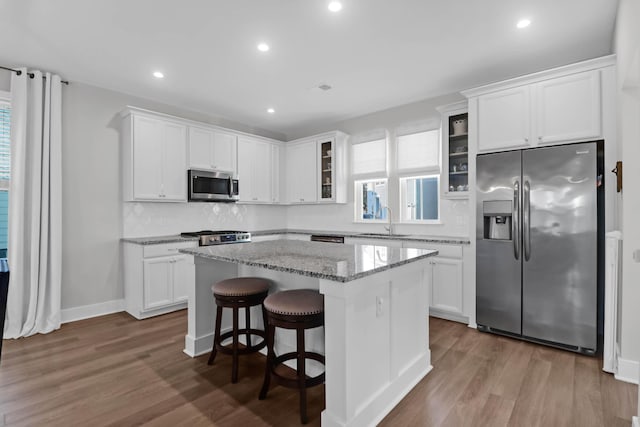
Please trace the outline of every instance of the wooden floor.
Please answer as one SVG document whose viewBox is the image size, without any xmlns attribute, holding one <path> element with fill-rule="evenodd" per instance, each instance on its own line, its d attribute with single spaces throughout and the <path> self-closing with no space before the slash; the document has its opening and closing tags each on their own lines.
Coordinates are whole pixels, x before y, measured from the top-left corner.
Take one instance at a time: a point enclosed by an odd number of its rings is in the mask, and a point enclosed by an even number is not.
<svg viewBox="0 0 640 427">
<path fill-rule="evenodd" d="M 170 426 L 299 426 L 297 392 L 274 386 L 264 402 L 257 399 L 264 372 L 264 356 L 258 355 L 243 356 L 240 365 L 240 380 L 236 385 L 230 382 L 230 357 L 220 355 L 213 366 L 206 365 L 207 355 L 192 359 L 182 353 L 186 328 L 186 312 L 182 311 L 139 322 L 123 313 L 63 325 L 62 329 L 51 334 L 5 341 L 0 369 L 0 426 L 128 426 L 135 425 Z M 461 324 L 431 318 L 431 346 L 434 369 L 382 422 L 382 426 L 462 426 L 466 425 L 629 426 L 637 404 L 637 386 L 621 383 L 601 371 L 599 360 L 522 342 L 480 333 Z M 310 390 L 309 402 L 310 426 L 320 426 L 320 413 L 324 405 L 323 386 Z"/>
</svg>

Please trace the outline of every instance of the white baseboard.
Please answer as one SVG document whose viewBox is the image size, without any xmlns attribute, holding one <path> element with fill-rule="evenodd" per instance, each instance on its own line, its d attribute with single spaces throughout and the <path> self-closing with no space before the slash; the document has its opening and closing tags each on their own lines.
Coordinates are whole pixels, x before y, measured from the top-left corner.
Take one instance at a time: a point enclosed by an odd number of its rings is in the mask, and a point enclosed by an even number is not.
<svg viewBox="0 0 640 427">
<path fill-rule="evenodd" d="M 466 324 L 469 324 L 469 318 L 461 314 L 453 313 L 443 310 L 437 308 L 431 307 L 429 309 L 429 315 L 435 317 L 447 320 L 454 321 Z"/>
<path fill-rule="evenodd" d="M 125 311 L 125 299 L 120 299 L 118 300 L 113 300 L 100 303 L 70 308 L 61 310 L 61 323 L 67 323 L 94 317 Z"/>
<path fill-rule="evenodd" d="M 640 367 L 640 363 L 637 361 L 618 358 L 618 371 L 615 377 L 618 380 L 634 384 L 639 384 Z"/>
<path fill-rule="evenodd" d="M 640 427 L 640 418 L 636 416 L 635 415 L 632 419 L 632 427 Z"/>
</svg>

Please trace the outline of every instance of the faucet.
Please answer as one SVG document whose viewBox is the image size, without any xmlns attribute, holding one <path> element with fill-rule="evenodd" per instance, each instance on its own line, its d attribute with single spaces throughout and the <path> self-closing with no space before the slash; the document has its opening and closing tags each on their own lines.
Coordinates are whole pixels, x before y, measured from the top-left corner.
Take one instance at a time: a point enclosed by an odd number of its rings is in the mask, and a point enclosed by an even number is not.
<svg viewBox="0 0 640 427">
<path fill-rule="evenodd" d="M 387 206 L 383 206 L 382 208 L 383 210 L 386 209 L 388 214 L 388 228 L 387 226 L 383 227 L 388 231 L 388 233 L 391 237 L 392 233 L 392 224 L 391 220 L 392 214 L 392 210 Z"/>
</svg>

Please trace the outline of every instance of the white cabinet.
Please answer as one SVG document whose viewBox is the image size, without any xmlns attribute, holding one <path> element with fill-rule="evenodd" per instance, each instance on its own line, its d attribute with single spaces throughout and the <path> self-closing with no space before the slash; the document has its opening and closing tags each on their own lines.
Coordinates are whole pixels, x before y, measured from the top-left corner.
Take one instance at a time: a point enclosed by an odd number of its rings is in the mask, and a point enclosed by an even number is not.
<svg viewBox="0 0 640 427">
<path fill-rule="evenodd" d="M 347 135 L 341 132 L 336 131 L 289 142 L 286 148 L 287 201 L 294 204 L 323 203 L 346 203 L 347 167 L 346 151 Z"/>
<path fill-rule="evenodd" d="M 600 72 L 596 70 L 544 81 L 535 85 L 535 96 L 537 131 L 537 141 L 542 144 L 598 138 L 601 134 Z"/>
<path fill-rule="evenodd" d="M 601 79 L 600 70 L 591 70 L 552 78 L 548 78 L 532 83 L 482 94 L 477 97 L 477 136 L 479 152 L 490 152 L 508 149 L 532 147 L 543 144 L 563 143 L 600 138 L 602 133 Z"/>
<path fill-rule="evenodd" d="M 461 260 L 434 257 L 430 259 L 431 269 L 431 308 L 444 312 L 448 312 L 463 315 L 463 283 L 462 276 L 463 272 Z"/>
<path fill-rule="evenodd" d="M 317 185 L 318 179 L 317 166 L 317 146 L 315 140 L 287 145 L 286 150 L 287 182 L 287 198 L 289 203 L 315 203 L 317 200 Z"/>
<path fill-rule="evenodd" d="M 146 114 L 140 114 L 129 111 L 125 117 L 122 134 L 123 144 L 123 192 L 125 201 L 159 201 L 182 202 L 187 200 L 186 168 L 186 126 L 180 123 Z"/>
<path fill-rule="evenodd" d="M 237 160 L 236 135 L 229 133 L 203 127 L 189 126 L 189 169 L 222 171 L 235 173 L 237 170 Z"/>
<path fill-rule="evenodd" d="M 461 322 L 475 324 L 475 284 L 471 278 L 465 279 L 465 273 L 464 262 L 469 262 L 468 253 L 466 259 L 463 245 L 403 241 L 403 247 L 438 250 L 439 255 L 429 258 L 429 273 L 428 280 L 430 296 L 429 314 L 433 316 Z"/>
<path fill-rule="evenodd" d="M 178 251 L 183 248 L 196 247 L 197 241 L 171 243 L 150 245 L 141 245 L 130 243 L 124 243 L 124 265 L 125 299 L 126 311 L 136 318 L 141 319 L 181 309 L 186 307 L 188 287 L 195 283 L 195 277 L 187 262 L 188 257 Z"/>
<path fill-rule="evenodd" d="M 478 151 L 490 151 L 502 149 L 521 148 L 529 146 L 531 141 L 530 87 L 524 86 L 491 93 L 478 97 Z"/>
<path fill-rule="evenodd" d="M 157 257 L 159 258 L 144 259 L 143 264 L 144 268 L 143 273 L 143 308 L 146 310 L 165 306 L 172 303 L 173 298 L 173 291 L 172 287 L 173 281 L 173 275 L 171 269 L 173 257 Z"/>
<path fill-rule="evenodd" d="M 277 167 L 279 159 L 279 147 L 271 143 L 250 137 L 240 136 L 238 139 L 238 173 L 240 196 L 240 201 L 252 203 L 270 203 L 277 202 L 279 198 L 278 185 L 279 187 L 278 171 Z"/>
</svg>

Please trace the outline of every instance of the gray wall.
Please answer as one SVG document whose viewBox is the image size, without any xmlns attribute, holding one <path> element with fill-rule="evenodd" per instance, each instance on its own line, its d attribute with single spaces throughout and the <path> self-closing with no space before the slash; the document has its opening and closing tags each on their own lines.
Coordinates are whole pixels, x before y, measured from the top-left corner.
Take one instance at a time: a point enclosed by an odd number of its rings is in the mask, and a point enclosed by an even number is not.
<svg viewBox="0 0 640 427">
<path fill-rule="evenodd" d="M 123 232 L 122 219 L 123 211 L 120 174 L 119 113 L 128 105 L 139 107 L 261 135 L 283 139 L 283 135 L 258 130 L 219 118 L 187 111 L 174 107 L 75 82 L 63 88 L 63 265 L 62 309 L 104 302 L 124 298 L 123 289 L 120 278 L 121 265 L 119 240 Z M 282 226 L 287 221 L 283 210 L 280 214 Z"/>
<path fill-rule="evenodd" d="M 0 69 L 0 90 L 6 91 L 10 91 L 11 72 L 4 70 Z"/>
</svg>

